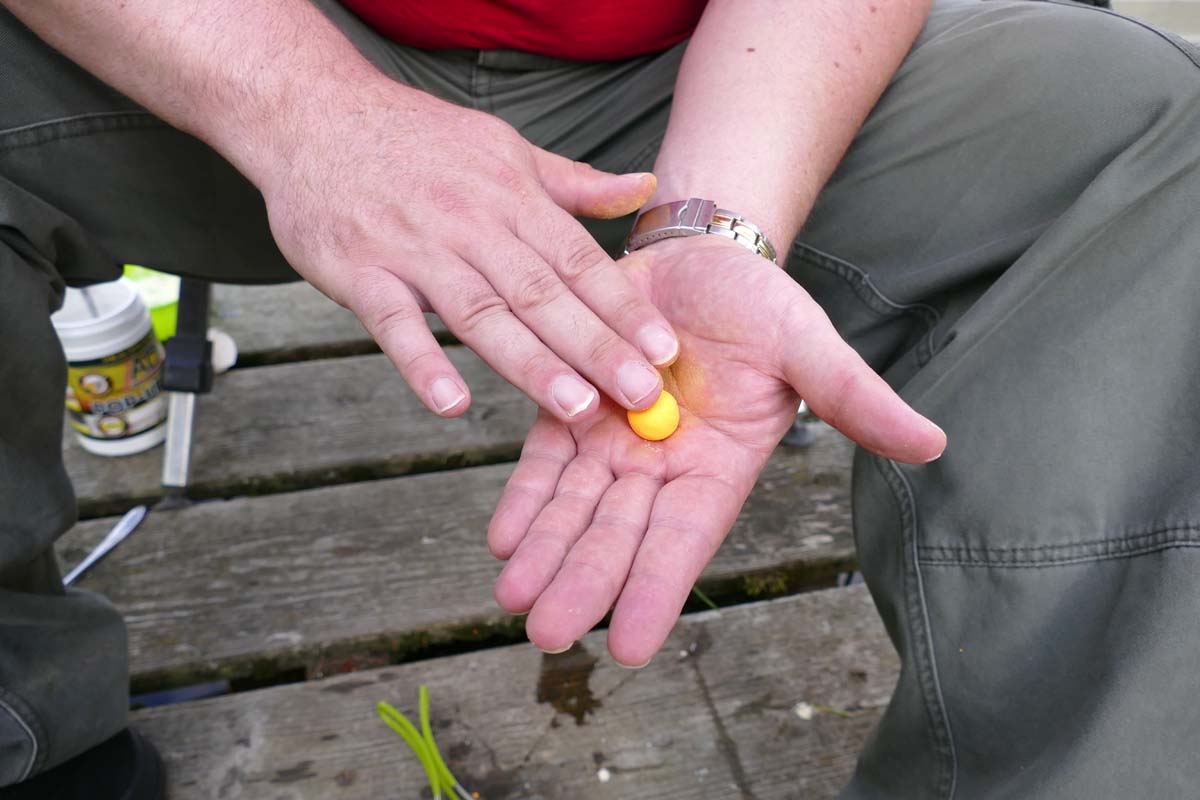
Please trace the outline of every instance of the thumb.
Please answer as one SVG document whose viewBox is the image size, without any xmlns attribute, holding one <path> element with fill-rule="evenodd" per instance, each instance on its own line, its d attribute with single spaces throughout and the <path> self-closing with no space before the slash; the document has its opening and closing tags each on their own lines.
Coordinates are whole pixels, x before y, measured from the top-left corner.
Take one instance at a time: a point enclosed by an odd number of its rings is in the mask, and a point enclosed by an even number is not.
<svg viewBox="0 0 1200 800">
<path fill-rule="evenodd" d="M 544 188 L 555 203 L 572 215 L 601 219 L 613 219 L 629 214 L 641 207 L 652 195 L 656 188 L 656 179 L 652 173 L 633 173 L 618 175 L 598 170 L 583 162 L 577 162 L 535 147 L 533 147 L 534 159 L 539 178 Z"/>
<path fill-rule="evenodd" d="M 823 313 L 818 311 L 820 316 L 790 327 L 798 335 L 786 337 L 793 342 L 783 359 L 784 374 L 787 380 L 806 401 L 816 415 L 863 447 L 885 457 L 908 463 L 925 463 L 940 456 L 946 445 L 946 435 L 939 427 L 913 409 L 841 338 Z"/>
</svg>

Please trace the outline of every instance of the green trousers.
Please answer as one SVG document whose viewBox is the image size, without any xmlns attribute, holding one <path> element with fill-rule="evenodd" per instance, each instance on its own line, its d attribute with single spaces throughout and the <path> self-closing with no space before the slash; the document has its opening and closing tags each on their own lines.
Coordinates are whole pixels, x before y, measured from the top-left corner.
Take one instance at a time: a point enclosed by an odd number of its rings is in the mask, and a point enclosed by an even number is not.
<svg viewBox="0 0 1200 800">
<path fill-rule="evenodd" d="M 854 471 L 854 518 L 861 566 L 903 665 L 895 695 L 843 795 L 849 798 L 1184 798 L 1200 793 L 1196 667 L 1200 656 L 1200 228 L 1200 55 L 1186 43 L 1096 7 L 1029 0 L 947 0 L 938 3 L 918 41 L 828 185 L 787 260 L 788 271 L 820 301 L 843 334 L 914 406 L 946 428 L 950 447 L 935 464 L 906 467 L 859 452 Z M 170 128 L 41 44 L 11 16 L 0 10 L 0 384 L 9 390 L 0 440 L 0 787 L 61 763 L 126 725 L 126 649 L 121 618 L 101 597 L 62 587 L 51 544 L 74 521 L 73 495 L 61 461 L 63 357 L 48 320 L 67 283 L 111 280 L 124 260 L 229 282 L 294 279 L 269 237 L 261 196 L 204 145 Z M 398 80 L 507 119 L 534 143 L 612 171 L 648 169 L 661 142 L 682 47 L 629 61 L 589 65 L 508 52 L 419 52 L 384 41 L 337 5 L 326 10 L 368 57 Z M 622 230 L 609 224 L 594 231 L 612 247 Z"/>
</svg>

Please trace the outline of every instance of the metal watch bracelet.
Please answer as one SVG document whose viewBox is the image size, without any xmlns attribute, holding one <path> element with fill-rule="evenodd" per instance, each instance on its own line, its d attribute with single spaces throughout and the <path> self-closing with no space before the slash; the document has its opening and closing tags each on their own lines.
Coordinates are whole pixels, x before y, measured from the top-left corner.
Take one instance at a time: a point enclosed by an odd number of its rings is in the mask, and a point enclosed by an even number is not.
<svg viewBox="0 0 1200 800">
<path fill-rule="evenodd" d="M 704 234 L 714 234 L 727 237 L 776 264 L 776 251 L 766 235 L 756 226 L 734 212 L 717 208 L 714 201 L 697 198 L 681 201 L 675 201 L 650 208 L 639 215 L 626 241 L 624 251 L 626 255 L 649 244 L 669 238 L 682 237 Z"/>
</svg>

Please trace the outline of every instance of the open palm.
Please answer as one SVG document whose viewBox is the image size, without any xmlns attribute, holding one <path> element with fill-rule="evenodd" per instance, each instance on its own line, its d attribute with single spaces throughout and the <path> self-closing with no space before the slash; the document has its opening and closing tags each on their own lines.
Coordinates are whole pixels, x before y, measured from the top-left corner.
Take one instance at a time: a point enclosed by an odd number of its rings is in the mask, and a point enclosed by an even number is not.
<svg viewBox="0 0 1200 800">
<path fill-rule="evenodd" d="M 911 409 L 841 340 L 820 308 L 787 274 L 735 243 L 715 236 L 662 242 L 622 260 L 632 278 L 672 324 L 681 342 L 679 357 L 664 375 L 664 385 L 679 401 L 681 416 L 678 432 L 662 442 L 645 442 L 631 431 L 622 408 L 605 399 L 601 413 L 584 423 L 564 424 L 541 411 L 489 527 L 489 544 L 495 556 L 509 560 L 496 585 L 497 602 L 511 613 L 529 612 L 526 630 L 534 644 L 550 652 L 565 649 L 613 609 L 608 648 L 618 663 L 636 667 L 648 662 L 670 632 L 694 582 L 724 539 L 772 450 L 791 425 L 802 393 L 815 413 L 869 450 L 915 464 L 936 458 L 945 445 L 944 433 Z"/>
</svg>

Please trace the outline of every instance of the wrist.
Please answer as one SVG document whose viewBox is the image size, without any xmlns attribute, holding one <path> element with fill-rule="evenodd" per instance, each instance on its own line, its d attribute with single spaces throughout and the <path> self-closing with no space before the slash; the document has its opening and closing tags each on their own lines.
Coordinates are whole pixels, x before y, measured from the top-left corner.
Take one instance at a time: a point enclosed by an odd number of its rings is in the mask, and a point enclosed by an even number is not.
<svg viewBox="0 0 1200 800">
<path fill-rule="evenodd" d="M 718 207 L 740 216 L 764 234 L 776 250 L 778 262 L 782 264 L 799 229 L 799 220 L 791 221 L 786 213 L 755 196 L 751 187 L 744 187 L 727 180 L 715 180 L 696 177 L 686 180 L 680 180 L 673 176 L 662 175 L 655 171 L 659 183 L 656 192 L 644 206 L 642 210 L 648 210 L 660 205 L 695 197 L 714 201 Z M 701 238 L 715 238 L 710 235 Z"/>
<path fill-rule="evenodd" d="M 743 246 L 725 237 L 713 235 L 697 235 L 697 236 L 662 239 L 645 245 L 633 253 L 647 254 L 654 257 L 704 252 L 716 255 L 723 254 L 733 257 L 740 257 L 754 254 Z M 769 263 L 764 263 L 763 267 L 769 267 Z"/>
<path fill-rule="evenodd" d="M 285 179 L 296 167 L 303 168 L 310 160 L 305 154 L 316 148 L 337 147 L 335 140 L 349 134 L 341 130 L 348 121 L 383 105 L 388 94 L 414 91 L 389 79 L 369 64 L 341 63 L 336 69 L 309 69 L 307 78 L 303 71 L 281 70 L 289 74 L 267 76 L 248 87 L 237 87 L 230 92 L 232 99 L 221 111 L 201 112 L 204 118 L 191 131 L 219 152 L 264 193 L 275 182 Z"/>
<path fill-rule="evenodd" d="M 724 238 L 773 263 L 778 263 L 778 253 L 769 238 L 759 227 L 736 212 L 718 207 L 714 200 L 698 197 L 692 197 L 685 200 L 668 202 L 645 209 L 636 220 L 626 240 L 625 251 L 632 252 L 664 239 L 693 238 L 709 235 Z"/>
</svg>

